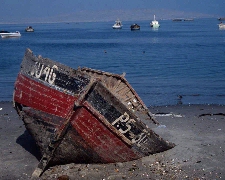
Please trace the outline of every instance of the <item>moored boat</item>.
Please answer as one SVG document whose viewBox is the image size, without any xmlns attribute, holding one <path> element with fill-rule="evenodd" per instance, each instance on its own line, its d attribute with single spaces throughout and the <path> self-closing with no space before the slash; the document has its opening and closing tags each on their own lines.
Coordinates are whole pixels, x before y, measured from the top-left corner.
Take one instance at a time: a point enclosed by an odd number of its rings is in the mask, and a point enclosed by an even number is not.
<svg viewBox="0 0 225 180">
<path fill-rule="evenodd" d="M 21 35 L 19 31 L 13 32 L 4 31 L 0 31 L 0 34 L 2 38 L 6 38 L 15 37 L 20 37 Z"/>
<path fill-rule="evenodd" d="M 174 144 L 164 140 L 144 124 L 143 120 L 149 120 L 154 123 L 158 124 L 154 119 L 141 99 L 123 76 L 86 68 L 82 68 L 74 69 L 47 58 L 38 57 L 34 56 L 31 50 L 27 49 L 22 62 L 20 71 L 16 80 L 13 101 L 14 106 L 26 127 L 35 140 L 42 154 L 42 158 L 37 168 L 32 175 L 35 177 L 40 176 L 47 167 L 57 164 L 76 163 L 107 163 L 131 161 L 152 154 L 164 151 L 174 147 Z"/>
<path fill-rule="evenodd" d="M 130 27 L 131 30 L 140 30 L 140 26 L 139 25 L 135 23 L 136 24 L 132 24 Z"/>
<path fill-rule="evenodd" d="M 122 25 L 123 26 L 121 21 L 118 19 L 119 20 L 115 21 L 115 24 L 111 27 L 114 29 L 122 29 Z"/>
<path fill-rule="evenodd" d="M 225 21 L 225 17 L 221 17 L 217 19 L 220 21 Z"/>
<path fill-rule="evenodd" d="M 150 24 L 151 27 L 154 28 L 159 28 L 160 26 L 160 25 L 156 19 L 155 20 L 155 16 L 154 14 L 154 19 Z"/>
<path fill-rule="evenodd" d="M 25 28 L 25 32 L 34 32 L 34 28 L 31 26 L 27 26 L 29 27 Z"/>
<path fill-rule="evenodd" d="M 225 30 L 225 24 L 221 22 L 219 25 L 218 23 L 219 29 L 224 30 Z"/>
</svg>

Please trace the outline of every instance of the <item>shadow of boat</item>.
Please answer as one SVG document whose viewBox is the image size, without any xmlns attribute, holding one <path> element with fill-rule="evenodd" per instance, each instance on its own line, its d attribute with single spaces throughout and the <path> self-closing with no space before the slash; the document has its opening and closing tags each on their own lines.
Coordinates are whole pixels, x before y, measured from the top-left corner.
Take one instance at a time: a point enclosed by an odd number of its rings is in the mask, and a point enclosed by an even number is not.
<svg viewBox="0 0 225 180">
<path fill-rule="evenodd" d="M 31 154 L 36 157 L 36 159 L 40 161 L 42 156 L 41 157 L 41 152 L 40 152 L 38 147 L 35 141 L 32 136 L 31 136 L 27 130 L 25 130 L 23 134 L 19 136 L 16 140 L 17 145 L 18 144 Z"/>
</svg>

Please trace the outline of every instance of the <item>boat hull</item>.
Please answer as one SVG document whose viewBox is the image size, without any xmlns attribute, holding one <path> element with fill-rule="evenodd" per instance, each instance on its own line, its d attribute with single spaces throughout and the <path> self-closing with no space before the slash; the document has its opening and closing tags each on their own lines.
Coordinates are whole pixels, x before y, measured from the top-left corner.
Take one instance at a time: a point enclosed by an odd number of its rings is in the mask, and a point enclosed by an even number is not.
<svg viewBox="0 0 225 180">
<path fill-rule="evenodd" d="M 4 38 L 17 37 L 21 37 L 21 36 L 20 32 L 16 31 L 18 32 L 13 32 L 9 33 L 11 32 L 7 33 L 0 33 L 1 37 Z"/>
<path fill-rule="evenodd" d="M 151 24 L 149 25 L 153 28 L 159 28 L 161 26 L 158 24 Z"/>
<path fill-rule="evenodd" d="M 225 30 L 225 24 L 221 23 L 220 25 L 219 23 L 219 29 L 224 30 Z"/>
<path fill-rule="evenodd" d="M 132 32 L 134 30 L 140 30 L 140 28 L 131 28 Z"/>
<path fill-rule="evenodd" d="M 151 27 L 154 28 L 159 28 L 160 27 L 160 23 L 159 25 L 158 21 L 152 21 L 150 24 Z"/>
<path fill-rule="evenodd" d="M 122 26 L 112 26 L 113 29 L 122 29 Z"/>
<path fill-rule="evenodd" d="M 117 81 L 123 81 L 123 87 L 131 93 L 133 98 L 139 103 L 139 108 L 129 108 L 130 104 L 126 104 L 127 102 L 118 91 L 112 91 L 103 79 L 112 79 L 116 80 L 117 76 L 99 71 L 90 70 L 85 68 L 76 70 L 46 58 L 38 57 L 34 56 L 31 50 L 27 49 L 15 85 L 14 98 L 14 106 L 26 127 L 35 140 L 43 156 L 37 168 L 42 172 L 50 165 L 70 163 L 107 163 L 131 161 L 152 154 L 164 151 L 174 147 L 174 144 L 164 140 L 144 124 L 141 120 L 141 114 L 145 114 L 143 117 L 151 119 L 151 113 L 144 113 L 146 110 L 145 106 L 135 92 L 123 78 Z M 39 175 L 42 173 L 34 173 Z"/>
<path fill-rule="evenodd" d="M 25 32 L 34 32 L 34 29 L 25 29 Z"/>
</svg>

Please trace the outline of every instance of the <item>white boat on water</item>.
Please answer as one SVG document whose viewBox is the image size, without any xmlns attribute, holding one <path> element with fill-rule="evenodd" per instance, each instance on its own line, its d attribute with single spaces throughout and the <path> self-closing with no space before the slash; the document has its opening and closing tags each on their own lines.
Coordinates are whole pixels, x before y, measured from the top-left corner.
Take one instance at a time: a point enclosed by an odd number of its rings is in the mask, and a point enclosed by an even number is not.
<svg viewBox="0 0 225 180">
<path fill-rule="evenodd" d="M 25 32 L 34 32 L 34 28 L 33 30 L 32 26 L 28 26 L 25 30 Z"/>
<path fill-rule="evenodd" d="M 225 30 L 225 24 L 221 22 L 219 25 L 218 23 L 219 29 L 221 29 Z"/>
<path fill-rule="evenodd" d="M 111 27 L 114 29 L 122 29 L 122 25 L 123 26 L 121 21 L 118 19 L 119 20 L 115 21 L 115 24 Z"/>
<path fill-rule="evenodd" d="M 2 38 L 16 37 L 20 37 L 21 35 L 19 31 L 13 32 L 4 31 L 0 31 L 0 34 Z"/>
<path fill-rule="evenodd" d="M 157 22 L 159 21 L 156 21 L 155 16 L 154 14 L 154 19 L 150 24 L 151 27 L 155 28 L 159 28 L 160 26 L 161 25 Z"/>
</svg>

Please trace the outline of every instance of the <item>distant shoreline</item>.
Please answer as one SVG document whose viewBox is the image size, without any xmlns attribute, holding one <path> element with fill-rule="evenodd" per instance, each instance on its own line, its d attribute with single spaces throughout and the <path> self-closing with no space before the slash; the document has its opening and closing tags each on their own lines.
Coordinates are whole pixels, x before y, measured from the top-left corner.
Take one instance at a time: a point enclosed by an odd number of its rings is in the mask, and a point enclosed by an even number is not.
<svg viewBox="0 0 225 180">
<path fill-rule="evenodd" d="M 109 22 L 114 22 L 115 20 L 116 19 L 111 19 L 109 20 L 101 20 L 103 21 L 97 20 L 99 21 L 94 20 L 78 21 L 65 21 L 67 20 L 61 21 L 51 21 L 35 22 L 33 21 L 23 22 L 17 23 L 19 22 L 0 22 L 0 25 L 10 25 L 23 24 L 27 25 L 28 24 L 50 24 L 65 23 L 92 23 Z M 158 18 L 158 21 L 173 21 L 173 19 L 214 19 L 218 20 L 218 17 L 216 16 L 212 16 L 210 17 L 189 17 L 181 18 L 177 17 L 165 18 Z M 120 19 L 124 22 L 143 21 L 150 21 L 154 18 L 149 17 L 148 19 L 133 19 L 135 20 L 127 19 Z"/>
</svg>

